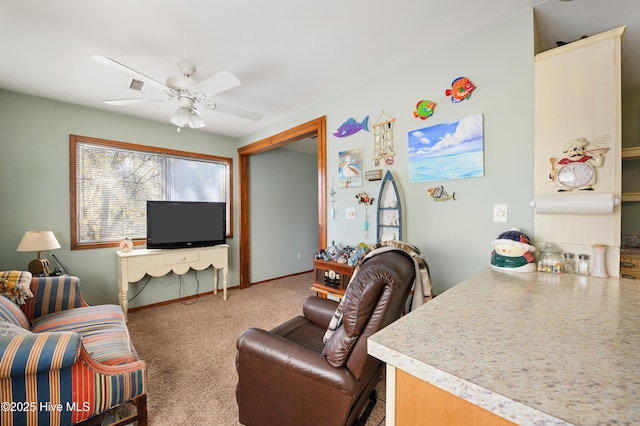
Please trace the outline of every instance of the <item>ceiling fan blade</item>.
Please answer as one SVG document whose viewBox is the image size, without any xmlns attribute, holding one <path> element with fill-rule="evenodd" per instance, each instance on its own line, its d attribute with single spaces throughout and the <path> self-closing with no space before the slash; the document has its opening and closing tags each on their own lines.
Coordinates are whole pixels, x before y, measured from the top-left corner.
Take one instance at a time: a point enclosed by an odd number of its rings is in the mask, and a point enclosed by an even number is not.
<svg viewBox="0 0 640 426">
<path fill-rule="evenodd" d="M 221 104 L 216 102 L 212 102 L 203 104 L 204 107 L 208 109 L 227 114 L 236 116 L 254 121 L 258 121 L 263 118 L 263 114 L 243 109 L 229 105 L 225 104 Z"/>
<path fill-rule="evenodd" d="M 173 92 L 173 90 L 164 84 L 157 81 L 147 76 L 124 65 L 110 58 L 102 56 L 92 56 L 93 60 L 104 65 L 111 67 L 125 73 L 149 84 L 161 90 Z"/>
<path fill-rule="evenodd" d="M 198 83 L 193 89 L 201 93 L 207 97 L 211 96 L 241 85 L 241 81 L 231 73 L 227 71 L 222 71 Z"/>
<path fill-rule="evenodd" d="M 117 106 L 122 106 L 133 105 L 153 103 L 159 103 L 164 102 L 172 100 L 168 98 L 160 99 L 156 99 L 138 98 L 136 99 L 125 99 L 107 100 L 103 101 L 107 104 Z"/>
</svg>

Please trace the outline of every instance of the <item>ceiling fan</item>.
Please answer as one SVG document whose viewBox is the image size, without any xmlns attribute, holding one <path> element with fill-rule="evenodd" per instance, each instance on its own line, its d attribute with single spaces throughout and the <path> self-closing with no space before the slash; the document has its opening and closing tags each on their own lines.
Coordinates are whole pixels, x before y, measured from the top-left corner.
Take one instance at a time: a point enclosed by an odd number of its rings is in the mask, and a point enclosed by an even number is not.
<svg viewBox="0 0 640 426">
<path fill-rule="evenodd" d="M 262 114 L 213 101 L 212 96 L 240 85 L 240 80 L 228 71 L 222 71 L 199 82 L 192 77 L 196 69 L 193 64 L 186 62 L 178 62 L 178 68 L 181 74 L 167 78 L 165 85 L 110 58 L 103 56 L 92 56 L 94 61 L 126 73 L 134 78 L 166 92 L 167 98 L 144 98 L 107 100 L 103 101 L 110 105 L 121 106 L 163 102 L 177 100 L 179 107 L 169 121 L 179 127 L 178 131 L 186 125 L 192 128 L 201 128 L 205 125 L 199 110 L 201 107 L 255 121 L 262 119 Z"/>
</svg>

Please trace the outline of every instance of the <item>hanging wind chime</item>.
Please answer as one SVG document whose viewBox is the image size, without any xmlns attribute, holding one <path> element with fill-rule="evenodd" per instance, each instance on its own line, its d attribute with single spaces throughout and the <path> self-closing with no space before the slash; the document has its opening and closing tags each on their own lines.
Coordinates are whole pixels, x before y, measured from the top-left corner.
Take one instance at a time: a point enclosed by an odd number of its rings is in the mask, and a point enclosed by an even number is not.
<svg viewBox="0 0 640 426">
<path fill-rule="evenodd" d="M 365 192 L 361 192 L 355 195 L 355 196 L 359 204 L 364 204 L 365 208 L 364 223 L 363 222 L 364 239 L 368 238 L 369 225 L 368 216 L 368 212 L 367 207 L 373 203 L 374 199 Z"/>
<path fill-rule="evenodd" d="M 330 197 L 330 204 L 331 206 L 329 211 L 330 219 L 335 220 L 336 213 L 335 206 L 336 200 L 335 198 L 336 192 L 334 188 L 334 179 L 332 176 L 332 179 L 331 188 L 329 193 Z"/>
<path fill-rule="evenodd" d="M 333 187 L 332 187 L 330 191 L 330 201 L 331 205 L 330 212 L 330 216 L 332 220 L 335 220 L 336 211 L 335 210 L 335 198 L 336 192 Z"/>
<path fill-rule="evenodd" d="M 374 158 L 373 158 L 375 166 L 379 165 L 381 161 L 388 165 L 392 165 L 394 162 L 394 158 L 395 154 L 394 145 L 393 127 L 396 119 L 392 117 L 383 110 L 379 118 L 373 126 L 374 130 Z M 380 121 L 384 116 L 389 117 L 389 119 L 384 121 Z"/>
</svg>

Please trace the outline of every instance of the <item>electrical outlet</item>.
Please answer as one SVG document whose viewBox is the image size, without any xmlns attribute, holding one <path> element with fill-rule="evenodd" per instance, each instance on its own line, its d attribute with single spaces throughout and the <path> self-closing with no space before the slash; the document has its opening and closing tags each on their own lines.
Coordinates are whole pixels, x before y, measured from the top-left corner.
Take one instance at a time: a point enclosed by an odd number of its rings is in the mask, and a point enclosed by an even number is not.
<svg viewBox="0 0 640 426">
<path fill-rule="evenodd" d="M 508 220 L 508 209 L 506 204 L 494 204 L 493 209 L 493 222 L 496 223 L 506 223 Z"/>
<path fill-rule="evenodd" d="M 297 253 L 297 260 L 301 260 L 301 253 Z"/>
</svg>

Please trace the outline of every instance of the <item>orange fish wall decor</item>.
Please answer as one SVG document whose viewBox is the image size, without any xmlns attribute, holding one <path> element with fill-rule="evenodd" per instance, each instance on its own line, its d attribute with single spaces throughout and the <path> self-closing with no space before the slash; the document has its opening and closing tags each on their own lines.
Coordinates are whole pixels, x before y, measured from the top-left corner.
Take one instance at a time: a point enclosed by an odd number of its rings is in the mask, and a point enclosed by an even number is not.
<svg viewBox="0 0 640 426">
<path fill-rule="evenodd" d="M 457 103 L 470 98 L 471 94 L 476 88 L 467 77 L 457 77 L 452 83 L 452 88 L 445 90 L 445 96 L 451 96 L 451 102 Z"/>
</svg>

